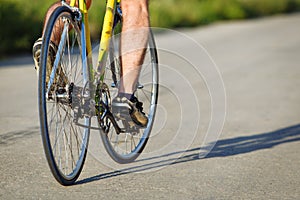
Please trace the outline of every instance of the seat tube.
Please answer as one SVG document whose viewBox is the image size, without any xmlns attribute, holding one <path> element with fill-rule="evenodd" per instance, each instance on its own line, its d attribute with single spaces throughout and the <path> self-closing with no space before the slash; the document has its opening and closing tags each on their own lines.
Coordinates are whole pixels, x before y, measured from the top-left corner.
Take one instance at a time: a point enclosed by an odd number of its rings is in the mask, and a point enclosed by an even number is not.
<svg viewBox="0 0 300 200">
<path fill-rule="evenodd" d="M 83 15 L 81 26 L 81 42 L 83 53 L 82 51 L 83 70 L 84 84 L 85 84 L 90 81 L 91 76 L 90 72 L 92 72 L 92 53 L 90 37 L 90 31 L 88 21 L 88 11 L 85 4 L 84 0 L 79 0 L 79 9 Z M 72 1 L 70 2 L 75 4 L 75 0 L 70 0 Z"/>
<path fill-rule="evenodd" d="M 113 24 L 114 20 L 115 8 L 117 0 L 107 0 L 106 9 L 103 26 L 101 36 L 100 46 L 99 48 L 98 63 L 97 72 L 98 72 L 100 76 L 100 80 L 103 80 L 105 71 L 105 63 L 107 56 L 107 52 L 109 44 L 110 39 L 112 35 Z"/>
<path fill-rule="evenodd" d="M 76 2 L 76 0 L 71 0 L 70 2 L 70 6 L 74 7 Z M 64 1 L 66 0 L 62 0 Z"/>
</svg>

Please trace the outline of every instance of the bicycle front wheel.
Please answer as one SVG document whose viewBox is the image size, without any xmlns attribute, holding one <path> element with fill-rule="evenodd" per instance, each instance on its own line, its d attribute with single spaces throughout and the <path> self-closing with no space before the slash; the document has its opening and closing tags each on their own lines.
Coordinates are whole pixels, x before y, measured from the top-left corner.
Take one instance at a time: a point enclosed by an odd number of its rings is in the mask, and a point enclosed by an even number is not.
<svg viewBox="0 0 300 200">
<path fill-rule="evenodd" d="M 81 33 L 79 23 L 74 20 L 74 14 L 68 7 L 62 6 L 56 9 L 51 16 L 47 24 L 43 37 L 39 74 L 39 88 L 38 92 L 39 102 L 39 112 L 41 132 L 45 154 L 52 173 L 57 181 L 63 185 L 69 185 L 74 183 L 78 177 L 82 169 L 86 157 L 89 134 L 90 117 L 82 115 L 76 110 L 76 103 L 80 102 L 80 97 L 86 88 L 90 76 L 84 72 L 83 66 L 86 61 L 82 59 L 82 54 L 86 52 L 82 50 L 81 39 Z"/>
<path fill-rule="evenodd" d="M 154 121 L 157 103 L 158 93 L 158 61 L 156 48 L 154 38 L 152 33 L 150 30 L 147 47 L 138 82 L 135 94 L 142 103 L 143 101 L 143 109 L 148 119 L 148 123 L 146 128 L 141 128 L 129 121 L 116 118 L 118 124 L 122 127 L 126 127 L 124 132 L 118 133 L 112 125 L 109 130 L 110 131 L 100 133 L 106 150 L 113 160 L 121 164 L 133 162 L 142 152 L 146 145 L 150 135 Z M 109 86 L 112 96 L 117 94 L 117 89 L 120 81 L 121 75 L 120 47 L 120 40 L 121 36 L 118 34 L 122 25 L 121 20 L 114 27 L 114 35 L 110 42 L 109 58 L 104 82 Z"/>
</svg>

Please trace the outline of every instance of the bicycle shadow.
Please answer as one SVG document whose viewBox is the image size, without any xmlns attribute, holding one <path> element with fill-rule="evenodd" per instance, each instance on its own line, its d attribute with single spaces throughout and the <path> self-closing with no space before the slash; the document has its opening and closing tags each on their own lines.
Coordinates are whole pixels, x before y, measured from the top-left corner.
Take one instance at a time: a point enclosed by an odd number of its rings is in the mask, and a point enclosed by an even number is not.
<svg viewBox="0 0 300 200">
<path fill-rule="evenodd" d="M 144 161 L 152 161 L 152 162 L 122 169 L 106 173 L 101 174 L 81 180 L 74 184 L 83 184 L 114 177 L 148 170 L 152 169 L 159 168 L 169 165 L 173 165 L 181 163 L 189 162 L 197 160 L 204 159 L 219 157 L 225 157 L 248 153 L 259 150 L 271 148 L 278 145 L 293 142 L 300 141 L 300 124 L 296 125 L 270 132 L 248 136 L 244 136 L 228 139 L 221 140 L 217 142 L 211 152 L 203 158 L 199 158 L 199 151 L 204 149 L 199 147 L 190 149 L 185 151 L 180 151 L 162 155 L 160 156 L 142 159 L 135 162 L 138 163 Z M 181 154 L 188 154 L 184 155 L 178 158 L 171 158 L 171 156 Z M 163 159 L 164 160 L 154 161 L 157 159 Z M 209 144 L 208 146 L 203 148 L 209 148 Z"/>
</svg>

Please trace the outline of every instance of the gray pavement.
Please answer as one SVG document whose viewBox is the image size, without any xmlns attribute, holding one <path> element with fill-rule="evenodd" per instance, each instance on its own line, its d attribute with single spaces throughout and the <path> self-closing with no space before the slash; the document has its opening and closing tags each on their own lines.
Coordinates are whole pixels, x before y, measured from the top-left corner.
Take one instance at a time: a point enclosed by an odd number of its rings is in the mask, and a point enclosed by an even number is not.
<svg viewBox="0 0 300 200">
<path fill-rule="evenodd" d="M 97 130 L 91 133 L 90 148 L 84 169 L 76 185 L 67 187 L 60 186 L 51 175 L 44 154 L 39 130 L 37 106 L 37 80 L 31 57 L 25 56 L 0 62 L 0 171 L 0 199 L 300 199 L 300 93 L 299 89 L 300 83 L 300 14 L 293 14 L 253 20 L 221 23 L 205 27 L 180 30 L 180 33 L 167 31 L 156 35 L 161 65 L 161 84 L 156 124 L 144 154 L 134 163 L 126 165 L 114 164 L 104 151 Z M 220 104 L 214 105 L 214 95 L 215 84 L 223 82 L 226 93 L 226 102 L 220 98 Z M 208 145 L 207 140 L 212 134 L 218 140 L 213 149 L 203 158 L 198 157 L 200 151 Z M 226 105 L 226 118 L 220 137 L 218 131 L 209 126 L 210 120 L 218 119 L 217 126 L 222 125 L 222 105 Z M 204 72 L 215 65 L 218 69 L 220 74 L 213 70 Z M 196 40 L 204 49 L 194 46 Z"/>
</svg>

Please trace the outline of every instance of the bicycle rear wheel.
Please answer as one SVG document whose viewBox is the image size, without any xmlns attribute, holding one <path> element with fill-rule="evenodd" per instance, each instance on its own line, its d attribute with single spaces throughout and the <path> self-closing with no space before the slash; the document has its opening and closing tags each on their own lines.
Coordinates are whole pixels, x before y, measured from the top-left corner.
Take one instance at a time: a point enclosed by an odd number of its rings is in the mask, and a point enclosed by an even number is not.
<svg viewBox="0 0 300 200">
<path fill-rule="evenodd" d="M 84 91 L 89 79 L 88 73 L 84 73 L 83 64 L 87 61 L 82 60 L 82 53 L 86 52 L 82 50 L 81 39 L 81 33 L 79 23 L 74 20 L 74 14 L 68 7 L 62 6 L 56 9 L 51 16 L 47 24 L 43 37 L 39 74 L 39 88 L 38 92 L 40 125 L 44 149 L 48 163 L 52 173 L 57 181 L 63 185 L 69 185 L 74 183 L 78 177 L 82 169 L 86 157 L 89 135 L 90 117 L 82 115 L 78 117 L 79 113 L 75 109 Z M 54 41 L 60 41 L 57 45 L 57 50 L 53 50 Z M 84 126 L 77 126 L 81 124 Z"/>
<path fill-rule="evenodd" d="M 133 124 L 133 122 L 116 118 L 121 127 L 129 127 L 123 132 L 118 134 L 114 127 L 112 125 L 107 133 L 102 131 L 101 136 L 106 150 L 112 159 L 121 164 L 133 162 L 142 152 L 149 138 L 154 121 L 157 103 L 158 93 L 158 64 L 157 53 L 154 38 L 150 30 L 147 48 L 138 83 L 137 89 L 135 94 L 142 103 L 143 101 L 143 110 L 148 118 L 148 123 L 146 128 L 141 128 Z M 112 97 L 116 95 L 118 86 L 120 79 L 121 65 L 119 52 L 120 42 L 120 37 L 119 33 L 122 25 L 120 20 L 114 27 L 114 35 L 111 40 L 110 45 L 109 55 L 105 78 L 104 82 L 110 87 L 109 90 L 111 91 Z"/>
</svg>

